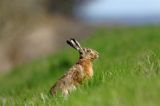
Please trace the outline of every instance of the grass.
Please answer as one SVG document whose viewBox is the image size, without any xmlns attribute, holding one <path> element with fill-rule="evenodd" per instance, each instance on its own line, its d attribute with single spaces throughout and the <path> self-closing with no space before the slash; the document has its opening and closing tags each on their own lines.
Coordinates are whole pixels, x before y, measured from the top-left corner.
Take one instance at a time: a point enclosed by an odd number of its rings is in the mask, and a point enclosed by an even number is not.
<svg viewBox="0 0 160 106">
<path fill-rule="evenodd" d="M 49 106 L 108 106 L 158 106 L 160 103 L 160 62 L 160 35 L 159 26 L 140 26 L 136 27 L 110 28 L 101 28 L 96 31 L 92 36 L 85 41 L 82 42 L 82 45 L 96 49 L 100 54 L 100 58 L 94 62 L 94 76 L 92 80 L 86 82 L 78 88 L 75 92 L 71 93 L 67 100 L 65 100 L 59 95 L 55 97 L 50 96 L 49 90 L 53 83 L 73 64 L 74 64 L 78 57 L 76 51 L 70 48 L 68 48 L 63 51 L 53 55 L 51 55 L 46 58 L 40 59 L 28 64 L 15 68 L 12 72 L 7 75 L 0 77 L 0 104 L 8 106 L 23 106 L 21 105 L 30 106 L 44 105 Z"/>
</svg>

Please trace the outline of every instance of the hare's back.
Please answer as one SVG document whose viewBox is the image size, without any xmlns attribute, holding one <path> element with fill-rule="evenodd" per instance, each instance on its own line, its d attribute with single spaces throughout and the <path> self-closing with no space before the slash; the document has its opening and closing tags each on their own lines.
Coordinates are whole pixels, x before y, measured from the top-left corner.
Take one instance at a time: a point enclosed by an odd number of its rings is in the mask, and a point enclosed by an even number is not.
<svg viewBox="0 0 160 106">
<path fill-rule="evenodd" d="M 69 69 L 69 71 L 61 77 L 57 83 L 59 83 L 58 86 L 59 84 L 61 88 L 66 87 L 73 86 L 71 85 L 76 85 L 77 83 L 81 83 L 82 79 L 83 81 L 84 74 L 82 66 L 75 64 L 77 65 L 75 65 Z"/>
<path fill-rule="evenodd" d="M 70 74 L 71 78 L 72 79 L 74 83 L 78 83 L 82 81 L 84 76 L 84 72 L 82 66 L 78 64 L 77 64 L 71 68 L 68 73 Z"/>
</svg>

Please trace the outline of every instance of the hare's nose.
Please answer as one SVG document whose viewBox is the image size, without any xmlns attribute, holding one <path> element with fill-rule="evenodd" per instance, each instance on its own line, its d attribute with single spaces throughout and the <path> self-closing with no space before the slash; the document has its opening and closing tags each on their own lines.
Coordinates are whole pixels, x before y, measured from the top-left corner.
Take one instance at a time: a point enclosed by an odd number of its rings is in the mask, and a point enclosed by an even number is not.
<svg viewBox="0 0 160 106">
<path fill-rule="evenodd" d="M 99 55 L 97 55 L 97 58 L 99 58 Z"/>
<path fill-rule="evenodd" d="M 99 58 L 99 55 L 94 56 L 97 58 Z"/>
</svg>

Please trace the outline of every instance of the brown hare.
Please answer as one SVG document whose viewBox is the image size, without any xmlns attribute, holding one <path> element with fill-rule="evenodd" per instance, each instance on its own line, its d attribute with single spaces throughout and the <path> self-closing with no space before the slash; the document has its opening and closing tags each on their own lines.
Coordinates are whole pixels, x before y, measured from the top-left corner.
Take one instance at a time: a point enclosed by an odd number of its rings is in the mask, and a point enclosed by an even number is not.
<svg viewBox="0 0 160 106">
<path fill-rule="evenodd" d="M 67 42 L 70 46 L 74 48 L 78 51 L 80 55 L 79 59 L 76 64 L 71 67 L 68 72 L 61 77 L 53 86 L 50 91 L 52 95 L 55 95 L 57 91 L 61 91 L 63 95 L 63 96 L 67 96 L 69 92 L 73 91 L 74 90 L 75 90 L 77 85 L 81 84 L 84 79 L 88 79 L 92 77 L 93 75 L 92 62 L 99 57 L 98 52 L 92 49 L 88 48 L 82 48 L 78 42 L 74 39 L 69 39 L 71 40 L 67 40 Z"/>
</svg>

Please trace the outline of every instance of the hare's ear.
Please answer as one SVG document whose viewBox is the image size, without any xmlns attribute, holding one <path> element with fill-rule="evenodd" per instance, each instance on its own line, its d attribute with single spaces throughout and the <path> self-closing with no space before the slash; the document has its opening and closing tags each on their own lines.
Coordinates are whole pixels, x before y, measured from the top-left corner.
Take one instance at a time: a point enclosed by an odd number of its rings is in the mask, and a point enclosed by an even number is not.
<svg viewBox="0 0 160 106">
<path fill-rule="evenodd" d="M 76 49 L 77 49 L 77 48 L 74 42 L 70 42 L 72 41 L 70 40 L 65 41 L 67 42 L 67 44 Z"/>
<path fill-rule="evenodd" d="M 76 40 L 72 38 L 71 41 L 73 41 L 79 49 L 83 50 L 79 42 Z"/>
<path fill-rule="evenodd" d="M 83 51 L 83 50 L 80 45 L 79 42 L 72 38 L 69 40 L 67 40 L 67 43 L 72 47 L 79 51 L 81 54 Z"/>
</svg>

